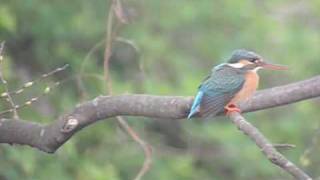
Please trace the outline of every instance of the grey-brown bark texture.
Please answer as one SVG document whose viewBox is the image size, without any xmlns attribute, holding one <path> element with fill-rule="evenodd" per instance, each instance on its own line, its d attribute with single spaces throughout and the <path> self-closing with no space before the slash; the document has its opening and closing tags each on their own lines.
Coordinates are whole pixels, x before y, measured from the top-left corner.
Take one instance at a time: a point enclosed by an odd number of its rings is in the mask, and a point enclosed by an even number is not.
<svg viewBox="0 0 320 180">
<path fill-rule="evenodd" d="M 42 151 L 53 153 L 78 131 L 87 126 L 97 121 L 120 115 L 127 116 L 134 116 L 155 117 L 173 119 L 180 119 L 185 118 L 191 106 L 192 101 L 192 97 L 168 96 L 160 96 L 131 94 L 133 95 L 105 96 L 100 96 L 92 100 L 76 106 L 72 112 L 61 116 L 59 119 L 47 124 L 36 123 L 19 119 L 0 119 L 0 143 L 27 145 L 37 148 Z M 241 105 L 242 112 L 250 112 L 284 105 L 320 96 L 320 75 L 310 79 L 286 85 L 259 91 L 247 102 Z"/>
</svg>

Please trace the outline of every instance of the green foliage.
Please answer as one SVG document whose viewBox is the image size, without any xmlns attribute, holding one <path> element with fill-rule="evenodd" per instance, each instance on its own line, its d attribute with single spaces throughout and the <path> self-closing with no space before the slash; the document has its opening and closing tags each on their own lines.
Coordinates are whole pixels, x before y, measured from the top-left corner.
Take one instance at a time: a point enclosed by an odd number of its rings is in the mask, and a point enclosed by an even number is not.
<svg viewBox="0 0 320 180">
<path fill-rule="evenodd" d="M 254 49 L 266 58 L 280 64 L 287 64 L 291 70 L 287 72 L 262 72 L 261 88 L 279 85 L 307 78 L 318 74 L 320 65 L 319 56 L 320 43 L 319 22 L 320 15 L 319 10 L 320 4 L 318 0 L 302 1 L 239 1 L 207 0 L 199 1 L 124 0 L 124 6 L 132 17 L 133 22 L 123 27 L 119 36 L 127 40 L 133 41 L 140 51 L 121 41 L 116 41 L 110 68 L 114 94 L 131 93 L 145 93 L 163 95 L 193 95 L 202 79 L 209 73 L 212 66 L 224 61 L 233 49 L 240 48 Z M 60 115 L 69 111 L 79 103 L 106 93 L 102 70 L 105 33 L 109 2 L 100 0 L 85 1 L 4 0 L 0 6 L 0 40 L 6 40 L 5 59 L 5 75 L 12 90 L 25 82 L 66 63 L 71 64 L 71 70 L 32 88 L 23 95 L 14 98 L 16 102 L 20 102 L 39 93 L 39 89 L 52 81 L 65 78 L 70 79 L 50 95 L 42 99 L 31 108 L 25 108 L 19 112 L 24 119 L 49 123 Z M 266 179 L 288 179 L 289 176 L 273 165 L 262 155 L 260 150 L 225 118 L 219 118 L 214 121 L 203 122 L 199 119 L 192 122 L 181 122 L 179 131 L 169 124 L 164 129 L 173 128 L 174 134 L 159 130 L 161 127 L 152 128 L 154 120 L 141 118 L 128 118 L 131 125 L 154 147 L 153 166 L 144 179 L 160 180 L 167 179 L 200 179 L 204 180 L 221 179 L 241 179 L 245 180 Z M 93 125 L 77 134 L 54 154 L 48 155 L 28 147 L 0 145 L 0 179 L 16 180 L 71 179 L 124 180 L 131 179 L 137 174 L 144 158 L 142 150 L 111 119 Z M 318 139 L 314 137 L 319 130 L 318 109 L 319 101 L 309 101 L 246 115 L 273 143 L 292 143 L 298 147 L 282 152 L 314 177 L 319 176 L 320 159 L 318 155 L 320 143 Z M 166 142 L 166 137 L 170 139 L 182 138 L 187 144 L 185 148 L 176 148 Z M 306 149 L 310 151 L 305 156 L 301 157 Z M 7 107 L 4 101 L 0 108 Z"/>
</svg>

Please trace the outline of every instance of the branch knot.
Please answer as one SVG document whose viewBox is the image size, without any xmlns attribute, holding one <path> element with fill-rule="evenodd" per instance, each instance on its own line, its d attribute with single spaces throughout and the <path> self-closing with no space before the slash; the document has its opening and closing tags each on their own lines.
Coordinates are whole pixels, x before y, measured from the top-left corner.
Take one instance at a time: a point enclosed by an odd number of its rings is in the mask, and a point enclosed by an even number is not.
<svg viewBox="0 0 320 180">
<path fill-rule="evenodd" d="M 66 133 L 68 133 L 72 131 L 77 127 L 79 123 L 78 119 L 76 119 L 72 117 L 70 117 L 67 121 L 65 125 L 62 127 L 61 132 Z"/>
</svg>

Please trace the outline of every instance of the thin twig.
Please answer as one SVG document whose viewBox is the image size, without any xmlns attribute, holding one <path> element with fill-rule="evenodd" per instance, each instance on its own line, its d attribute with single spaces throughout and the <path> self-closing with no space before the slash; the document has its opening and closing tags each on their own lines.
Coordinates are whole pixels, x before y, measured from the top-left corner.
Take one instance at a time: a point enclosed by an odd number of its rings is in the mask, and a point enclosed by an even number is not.
<svg viewBox="0 0 320 180">
<path fill-rule="evenodd" d="M 42 80 L 59 72 L 66 70 L 69 66 L 69 64 L 65 64 L 64 66 L 60 67 L 57 68 L 47 73 L 43 74 L 37 79 L 28 82 L 23 85 L 18 89 L 10 92 L 8 91 L 1 93 L 0 98 L 11 97 L 11 99 L 13 95 L 17 95 L 21 93 L 26 89 L 29 88 L 38 82 Z M 31 105 L 39 99 L 47 94 L 54 88 L 60 85 L 61 83 L 59 80 L 51 85 L 45 87 L 43 91 L 40 95 L 33 97 L 21 104 L 14 104 L 14 107 L 0 112 L 0 116 L 4 114 L 17 112 L 17 110 L 27 106 Z M 66 80 L 62 81 L 65 82 Z M 1 75 L 1 71 L 0 73 Z"/>
<path fill-rule="evenodd" d="M 51 90 L 60 85 L 62 83 L 58 81 L 52 84 L 53 85 L 46 86 L 40 95 L 33 97 L 26 101 L 22 104 L 18 105 L 15 105 L 15 109 L 11 109 L 5 110 L 0 112 L 0 116 L 5 114 L 8 113 L 13 112 L 15 110 L 21 109 L 21 108 L 32 105 L 33 103 L 37 101 L 42 97 L 46 95 L 51 92 Z"/>
<path fill-rule="evenodd" d="M 293 144 L 272 144 L 274 148 L 279 149 L 279 150 L 282 149 L 289 149 L 294 148 L 297 146 Z"/>
<path fill-rule="evenodd" d="M 98 50 L 98 48 L 104 44 L 104 40 L 101 40 L 101 41 L 95 44 L 88 52 L 82 62 L 80 66 L 80 69 L 78 74 L 75 79 L 77 84 L 77 86 L 80 92 L 82 100 L 88 97 L 86 89 L 83 82 L 85 66 L 90 57 L 94 52 Z"/>
<path fill-rule="evenodd" d="M 318 146 L 317 145 L 320 135 L 320 124 L 318 124 L 318 126 L 313 136 L 309 146 L 308 147 L 303 153 L 300 157 L 300 162 L 305 166 L 311 165 L 310 164 L 310 160 L 308 156 L 316 149 L 314 148 Z"/>
<path fill-rule="evenodd" d="M 116 36 L 118 31 L 117 26 L 113 28 L 113 24 L 118 22 L 114 22 L 114 14 L 118 18 L 119 23 L 124 23 L 128 21 L 124 21 L 125 17 L 123 16 L 121 2 L 120 4 L 120 0 L 113 0 L 110 6 L 107 24 L 106 41 L 104 56 L 104 75 L 107 87 L 107 91 L 109 95 L 112 95 L 112 81 L 110 77 L 109 70 L 109 61 L 111 56 L 112 50 L 112 44 L 115 39 Z M 150 169 L 152 161 L 152 150 L 151 146 L 146 143 L 139 135 L 136 131 L 133 130 L 124 118 L 120 116 L 116 116 L 117 121 L 122 128 L 130 135 L 132 139 L 138 143 L 140 145 L 144 152 L 145 158 L 144 162 L 139 172 L 134 179 L 135 180 L 140 180 L 149 169 Z M 120 25 L 122 24 L 118 24 L 118 28 Z"/>
<path fill-rule="evenodd" d="M 3 55 L 2 55 L 5 43 L 6 42 L 2 42 L 0 45 L 0 79 L 4 87 L 5 91 L 5 96 L 4 96 L 6 100 L 10 105 L 12 110 L 11 112 L 13 113 L 13 118 L 15 119 L 19 119 L 19 117 L 16 106 L 10 94 L 9 95 L 9 90 L 7 82 L 4 77 L 3 70 L 3 63 L 2 65 L 3 59 Z"/>
<path fill-rule="evenodd" d="M 272 163 L 278 166 L 284 170 L 289 173 L 298 180 L 312 180 L 312 178 L 307 175 L 304 171 L 299 168 L 276 150 L 274 147 L 264 135 L 255 127 L 244 118 L 240 113 L 236 112 L 232 112 L 229 116 L 232 121 L 238 128 L 241 131 L 251 138 L 267 157 Z"/>
<path fill-rule="evenodd" d="M 150 168 L 152 163 L 152 147 L 143 140 L 142 139 L 128 124 L 126 120 L 121 116 L 116 116 L 116 117 L 118 121 L 121 125 L 121 127 L 125 129 L 125 130 L 133 139 L 135 141 L 141 146 L 143 150 L 145 155 L 145 159 L 143 163 L 142 167 L 139 172 L 134 179 L 135 180 L 140 180 L 144 175 Z"/>
<path fill-rule="evenodd" d="M 21 93 L 26 89 L 31 87 L 40 81 L 47 78 L 48 77 L 60 72 L 63 71 L 69 67 L 69 64 L 65 64 L 64 66 L 57 68 L 47 73 L 43 74 L 38 78 L 32 81 L 27 82 L 22 85 L 21 87 L 16 90 L 9 92 L 5 92 L 0 95 L 0 98 L 4 98 L 8 96 L 9 95 L 11 96 L 20 94 Z"/>
</svg>

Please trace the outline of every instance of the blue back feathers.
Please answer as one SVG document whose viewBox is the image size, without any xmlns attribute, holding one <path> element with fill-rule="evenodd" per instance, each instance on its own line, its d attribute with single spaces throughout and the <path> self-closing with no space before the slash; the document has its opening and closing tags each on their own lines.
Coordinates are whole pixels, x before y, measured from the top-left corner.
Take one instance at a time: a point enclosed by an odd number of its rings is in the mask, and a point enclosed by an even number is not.
<svg viewBox="0 0 320 180">
<path fill-rule="evenodd" d="M 211 75 L 206 78 L 201 84 L 199 88 L 198 92 L 195 98 L 188 117 L 189 119 L 195 115 L 195 114 L 200 113 L 201 117 L 211 117 L 224 110 L 224 106 L 228 104 L 238 91 L 240 91 L 244 83 L 245 79 L 243 72 L 231 67 L 226 64 L 220 64 L 212 69 Z"/>
</svg>

